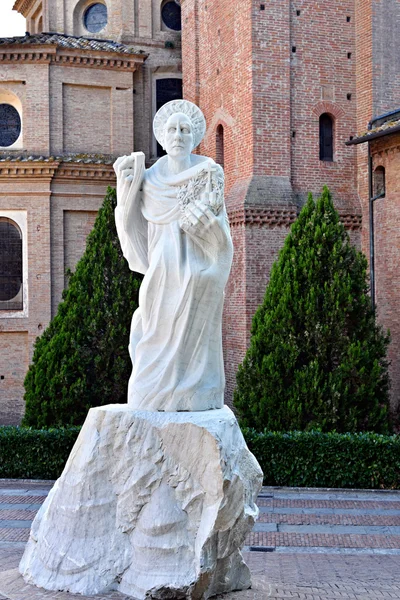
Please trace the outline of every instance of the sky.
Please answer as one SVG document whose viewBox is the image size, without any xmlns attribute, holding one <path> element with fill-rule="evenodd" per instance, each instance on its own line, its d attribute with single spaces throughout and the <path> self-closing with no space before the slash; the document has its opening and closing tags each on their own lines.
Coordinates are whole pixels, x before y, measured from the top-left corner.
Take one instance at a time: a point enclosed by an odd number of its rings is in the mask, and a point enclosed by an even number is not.
<svg viewBox="0 0 400 600">
<path fill-rule="evenodd" d="M 26 22 L 24 17 L 15 11 L 12 10 L 15 0 L 0 0 L 0 37 L 11 37 L 25 34 Z"/>
</svg>

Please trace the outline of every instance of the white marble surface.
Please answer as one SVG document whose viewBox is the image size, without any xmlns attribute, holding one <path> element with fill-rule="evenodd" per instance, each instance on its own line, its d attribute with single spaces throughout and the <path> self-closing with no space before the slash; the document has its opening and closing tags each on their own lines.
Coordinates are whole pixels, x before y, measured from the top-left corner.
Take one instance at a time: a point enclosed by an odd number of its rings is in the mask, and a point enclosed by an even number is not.
<svg viewBox="0 0 400 600">
<path fill-rule="evenodd" d="M 247 448 L 233 413 L 226 407 L 219 410 L 189 413 L 136 411 L 125 404 L 91 409 L 62 475 L 53 488 L 33 523 L 30 538 L 20 565 L 25 581 L 48 589 L 87 594 L 118 590 L 140 600 L 147 598 L 172 598 L 205 599 L 215 594 L 250 587 L 250 576 L 239 550 L 258 513 L 255 501 L 262 483 L 261 468 Z"/>
<path fill-rule="evenodd" d="M 199 411 L 222 407 L 225 383 L 222 349 L 222 316 L 224 292 L 231 266 L 233 249 L 224 201 L 224 176 L 222 168 L 210 158 L 192 154 L 193 147 L 200 142 L 205 130 L 205 120 L 200 110 L 189 101 L 173 101 L 163 106 L 154 119 L 155 135 L 165 148 L 168 155 L 161 158 L 148 170 L 144 170 L 144 154 L 139 152 L 118 159 L 114 166 L 117 176 L 117 191 L 118 205 L 115 212 L 117 229 L 122 249 L 131 269 L 144 274 L 139 297 L 139 307 L 133 316 L 129 346 L 133 367 L 128 393 L 128 403 L 134 408 L 142 410 Z"/>
</svg>

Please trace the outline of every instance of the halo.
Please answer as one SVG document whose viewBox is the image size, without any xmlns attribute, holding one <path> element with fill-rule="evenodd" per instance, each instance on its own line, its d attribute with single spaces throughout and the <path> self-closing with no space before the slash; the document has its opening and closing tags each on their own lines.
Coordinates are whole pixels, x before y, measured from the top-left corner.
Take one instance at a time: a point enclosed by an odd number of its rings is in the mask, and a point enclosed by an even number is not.
<svg viewBox="0 0 400 600">
<path fill-rule="evenodd" d="M 188 116 L 192 123 L 192 129 L 194 144 L 194 148 L 199 145 L 205 134 L 206 130 L 206 123 L 205 118 L 201 110 L 193 103 L 186 100 L 181 99 L 170 101 L 163 105 L 157 112 L 153 121 L 153 130 L 155 137 L 162 147 L 164 148 L 165 144 L 164 141 L 165 125 L 169 117 L 173 114 L 178 113 L 182 113 Z"/>
</svg>

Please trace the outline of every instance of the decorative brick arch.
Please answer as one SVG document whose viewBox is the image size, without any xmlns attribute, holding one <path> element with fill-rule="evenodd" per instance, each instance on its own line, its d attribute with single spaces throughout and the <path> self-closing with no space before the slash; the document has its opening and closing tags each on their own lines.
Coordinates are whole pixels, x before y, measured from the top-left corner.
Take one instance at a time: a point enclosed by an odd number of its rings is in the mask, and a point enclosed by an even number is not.
<svg viewBox="0 0 400 600">
<path fill-rule="evenodd" d="M 218 108 L 215 113 L 214 116 L 210 122 L 207 122 L 207 130 L 204 138 L 203 143 L 208 143 L 210 138 L 214 137 L 216 135 L 217 127 L 221 124 L 225 131 L 234 126 L 236 122 L 235 120 L 228 112 L 221 108 Z"/>
<path fill-rule="evenodd" d="M 312 107 L 312 112 L 319 118 L 322 114 L 327 113 L 334 117 L 335 120 L 345 115 L 344 110 L 336 104 L 332 102 L 328 101 L 320 101 Z"/>
</svg>

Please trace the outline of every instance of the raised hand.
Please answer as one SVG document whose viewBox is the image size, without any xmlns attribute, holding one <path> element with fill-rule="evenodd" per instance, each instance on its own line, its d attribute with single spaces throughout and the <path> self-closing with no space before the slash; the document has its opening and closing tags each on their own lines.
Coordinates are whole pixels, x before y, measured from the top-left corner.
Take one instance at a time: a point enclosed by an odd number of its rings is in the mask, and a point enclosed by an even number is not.
<svg viewBox="0 0 400 600">
<path fill-rule="evenodd" d="M 116 160 L 113 166 L 115 172 L 117 176 L 117 197 L 119 205 L 124 205 L 126 201 L 127 195 L 126 193 L 127 189 L 135 177 L 135 173 L 138 167 L 138 163 L 140 160 L 144 160 L 144 154 L 141 152 L 134 152 L 129 155 L 120 157 Z"/>
</svg>

